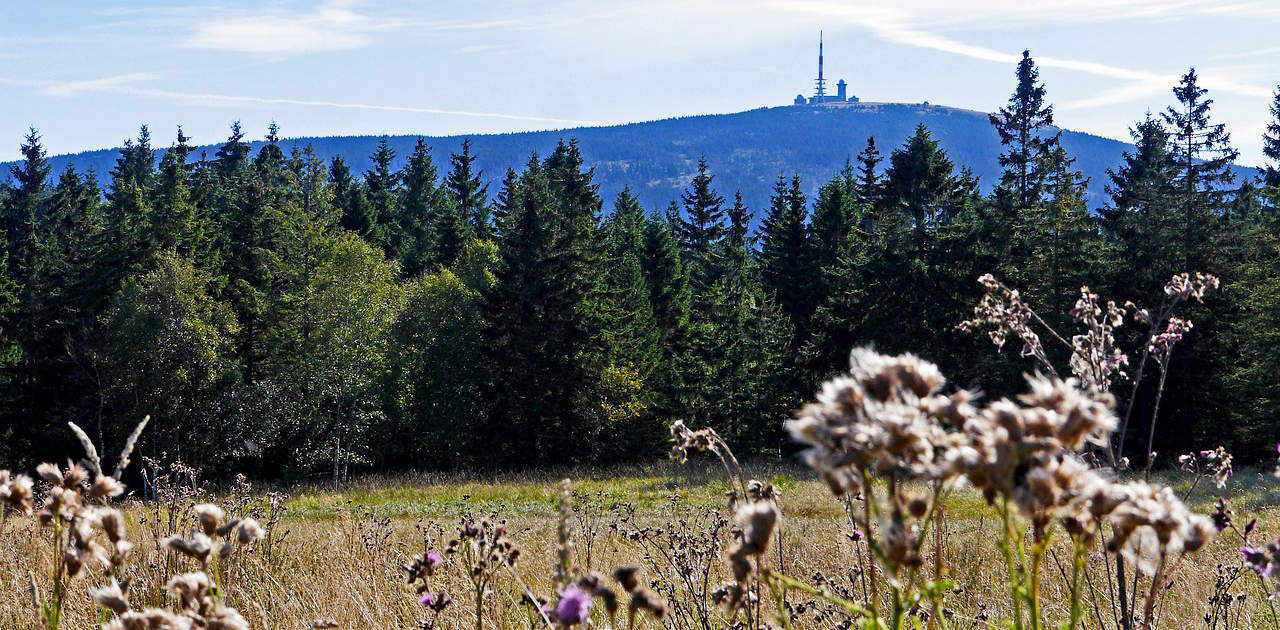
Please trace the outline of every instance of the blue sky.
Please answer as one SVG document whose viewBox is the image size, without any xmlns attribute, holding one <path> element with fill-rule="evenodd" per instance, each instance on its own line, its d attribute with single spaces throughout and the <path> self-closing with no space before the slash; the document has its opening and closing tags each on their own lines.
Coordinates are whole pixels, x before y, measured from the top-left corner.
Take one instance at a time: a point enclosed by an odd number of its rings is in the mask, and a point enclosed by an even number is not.
<svg viewBox="0 0 1280 630">
<path fill-rule="evenodd" d="M 828 79 L 844 78 L 863 101 L 926 102 L 989 111 L 1001 105 L 1012 89 L 1014 65 L 1022 48 L 1030 48 L 1040 64 L 1060 126 L 1120 138 L 1148 110 L 1159 112 L 1172 101 L 1170 86 L 1193 64 L 1215 100 L 1214 118 L 1227 123 L 1244 164 L 1262 163 L 1260 135 L 1268 121 L 1268 104 L 1280 76 L 1280 2 L 1269 0 L 910 0 L 874 2 L 823 0 L 723 0 L 410 2 L 310 1 L 248 2 L 123 2 L 69 1 L 0 3 L 0 160 L 13 158 L 26 127 L 37 126 L 52 153 L 116 146 L 147 122 L 159 146 L 168 145 L 178 124 L 199 143 L 218 142 L 236 118 L 256 137 L 274 118 L 285 136 L 418 133 L 430 135 L 511 131 L 626 122 L 788 104 L 798 92 L 811 92 L 818 29 L 825 30 Z"/>
</svg>

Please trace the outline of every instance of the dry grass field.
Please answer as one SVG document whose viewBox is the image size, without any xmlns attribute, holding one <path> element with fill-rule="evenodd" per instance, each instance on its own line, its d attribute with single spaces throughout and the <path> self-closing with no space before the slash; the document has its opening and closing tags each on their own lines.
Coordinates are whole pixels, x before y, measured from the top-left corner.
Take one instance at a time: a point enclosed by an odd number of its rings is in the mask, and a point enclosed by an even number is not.
<svg viewBox="0 0 1280 630">
<path fill-rule="evenodd" d="M 561 470 L 502 475 L 431 474 L 365 478 L 337 486 L 326 484 L 278 489 L 237 487 L 195 491 L 174 477 L 156 502 L 124 499 L 128 536 L 137 545 L 124 572 L 134 608 L 172 606 L 164 590 L 169 576 L 197 568 L 195 563 L 159 546 L 161 538 L 198 529 L 192 507 L 202 501 L 215 501 L 231 516 L 255 516 L 268 530 L 266 537 L 222 564 L 225 603 L 237 609 L 254 629 L 475 627 L 473 588 L 460 554 L 446 554 L 433 584 L 454 601 L 437 614 L 420 604 L 401 567 L 426 550 L 444 550 L 465 515 L 505 522 L 511 540 L 522 552 L 514 566 L 503 569 L 491 585 L 481 622 L 485 628 L 543 628 L 535 608 L 522 602 L 525 589 L 553 600 L 561 519 L 560 479 L 573 478 L 572 563 L 579 571 L 609 575 L 619 566 L 636 565 L 670 610 L 661 622 L 639 614 L 635 627 L 732 628 L 730 618 L 710 601 L 717 585 L 731 578 L 722 557 L 731 537 L 724 472 L 702 457 L 684 466 L 668 463 L 608 470 Z M 748 475 L 771 482 L 779 490 L 783 519 L 765 565 L 860 602 L 865 601 L 864 548 L 850 539 L 845 508 L 808 469 L 775 463 L 748 463 Z M 949 494 L 941 520 L 946 554 L 939 562 L 957 588 L 945 599 L 945 626 L 955 628 L 988 628 L 1010 615 L 1004 567 L 997 544 L 1000 522 L 976 491 L 961 488 Z M 0 532 L 0 628 L 39 628 L 42 623 L 31 594 L 49 594 L 53 566 L 51 532 L 31 517 L 9 515 Z M 1238 544 L 1224 534 L 1199 553 L 1187 556 L 1169 573 L 1170 581 L 1159 601 L 1157 628 L 1204 628 L 1217 580 L 1242 564 Z M 1187 502 L 1199 513 L 1210 514 L 1219 495 L 1231 495 L 1238 520 L 1259 517 L 1261 541 L 1280 535 L 1280 494 L 1268 472 L 1239 472 L 1223 490 L 1199 483 Z M 1241 572 L 1225 591 L 1244 600 L 1232 605 L 1224 628 L 1274 628 L 1262 585 L 1251 572 Z M 99 571 L 87 571 L 69 583 L 62 628 L 94 629 L 107 620 L 88 592 L 106 581 Z M 1067 617 L 1063 563 L 1069 562 L 1069 546 L 1058 545 L 1043 576 L 1044 617 L 1058 627 Z M 850 628 L 850 620 L 830 606 L 794 592 L 787 597 L 793 628 Z M 1085 589 L 1085 628 L 1116 627 L 1105 583 Z M 1101 553 L 1092 555 L 1088 574 L 1101 581 L 1109 576 Z M 768 600 L 760 606 L 764 622 L 782 625 Z M 595 606 L 591 623 L 598 628 L 610 625 L 603 607 Z M 1165 480 L 1185 493 L 1191 480 L 1172 474 Z M 936 568 L 934 546 L 926 545 L 924 566 Z M 626 627 L 625 610 L 612 627 Z"/>
</svg>

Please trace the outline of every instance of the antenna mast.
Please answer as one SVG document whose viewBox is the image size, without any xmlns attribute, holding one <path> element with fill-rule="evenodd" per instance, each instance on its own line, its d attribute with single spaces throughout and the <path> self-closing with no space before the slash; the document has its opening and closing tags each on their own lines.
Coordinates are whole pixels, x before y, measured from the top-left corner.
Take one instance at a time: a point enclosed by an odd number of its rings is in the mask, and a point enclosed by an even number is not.
<svg viewBox="0 0 1280 630">
<path fill-rule="evenodd" d="M 823 45 L 822 32 L 820 29 L 819 55 L 818 60 L 818 76 L 816 80 L 816 86 L 815 101 L 819 103 L 824 102 L 826 93 L 825 90 L 825 80 L 823 74 Z"/>
</svg>

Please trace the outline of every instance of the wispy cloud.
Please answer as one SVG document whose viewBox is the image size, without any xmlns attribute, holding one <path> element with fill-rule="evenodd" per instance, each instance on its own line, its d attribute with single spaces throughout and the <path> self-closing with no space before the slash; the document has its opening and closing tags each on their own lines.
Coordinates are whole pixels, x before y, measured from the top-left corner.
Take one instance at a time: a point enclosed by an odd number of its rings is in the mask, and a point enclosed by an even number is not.
<svg viewBox="0 0 1280 630">
<path fill-rule="evenodd" d="M 160 76 L 152 73 L 132 73 L 87 80 L 75 81 L 49 82 L 41 87 L 41 92 L 50 96 L 65 97 L 77 96 L 83 93 L 107 91 L 130 84 L 157 79 Z"/>
<path fill-rule="evenodd" d="M 89 93 L 113 93 L 139 97 L 209 105 L 270 105 L 409 113 L 495 119 L 581 126 L 589 126 L 605 124 L 601 122 L 521 114 L 353 102 L 266 97 L 178 91 L 137 86 L 133 83 L 156 77 L 148 74 L 132 74 L 85 81 L 62 81 L 6 78 L 0 76 L 0 85 L 30 87 L 48 95 L 68 97 Z"/>
<path fill-rule="evenodd" d="M 1019 60 L 1019 54 L 966 43 L 951 37 L 916 27 L 913 15 L 900 9 L 882 9 L 819 1 L 800 1 L 774 4 L 776 8 L 817 14 L 869 29 L 882 39 L 893 43 L 927 49 L 990 62 L 1013 64 Z M 1083 108 L 1114 104 L 1144 98 L 1179 81 L 1179 75 L 1154 72 L 1090 61 L 1038 55 L 1035 60 L 1043 68 L 1057 68 L 1136 83 L 1118 88 L 1096 96 L 1067 104 L 1066 108 Z M 1202 77 L 1202 84 L 1209 88 L 1237 95 L 1259 98 L 1270 98 L 1270 88 L 1224 77 Z M 1150 11 L 1158 9 L 1169 11 L 1185 2 L 1145 3 L 1138 7 Z M 1234 11 L 1241 11 L 1248 7 L 1230 7 Z"/>
<path fill-rule="evenodd" d="M 361 0 L 328 0 L 314 9 L 290 9 L 269 5 L 248 9 L 224 10 L 216 17 L 209 19 L 207 9 L 201 10 L 200 19 L 181 43 L 186 47 L 218 51 L 275 55 L 288 55 L 343 51 L 364 48 L 376 44 L 389 32 L 411 33 L 415 35 L 461 31 L 528 31 L 552 28 L 582 21 L 584 16 L 547 14 L 525 16 L 520 19 L 432 20 L 411 14 L 366 9 Z M 172 15 L 188 16 L 188 10 L 179 8 Z"/>
</svg>

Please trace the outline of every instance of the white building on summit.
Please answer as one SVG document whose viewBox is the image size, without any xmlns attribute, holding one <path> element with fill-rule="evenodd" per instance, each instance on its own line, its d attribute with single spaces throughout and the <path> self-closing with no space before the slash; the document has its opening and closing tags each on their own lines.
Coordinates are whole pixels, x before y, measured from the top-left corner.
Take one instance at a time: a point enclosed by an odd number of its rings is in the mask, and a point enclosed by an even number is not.
<svg viewBox="0 0 1280 630">
<path fill-rule="evenodd" d="M 815 81 L 815 94 L 807 99 L 802 95 L 797 95 L 794 102 L 795 105 L 810 105 L 840 102 L 858 102 L 858 97 L 847 94 L 847 83 L 841 78 L 836 85 L 837 90 L 834 96 L 826 93 L 826 82 L 823 72 L 824 68 L 822 32 L 820 31 L 818 66 L 818 75 Z"/>
</svg>

